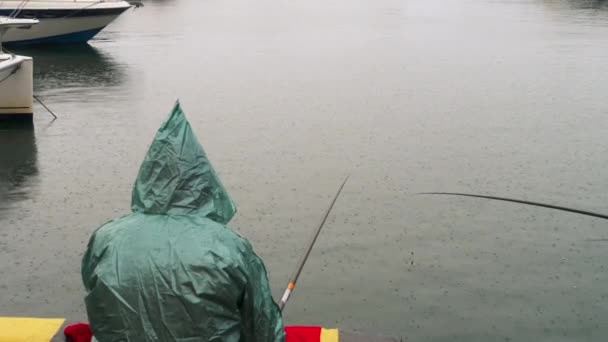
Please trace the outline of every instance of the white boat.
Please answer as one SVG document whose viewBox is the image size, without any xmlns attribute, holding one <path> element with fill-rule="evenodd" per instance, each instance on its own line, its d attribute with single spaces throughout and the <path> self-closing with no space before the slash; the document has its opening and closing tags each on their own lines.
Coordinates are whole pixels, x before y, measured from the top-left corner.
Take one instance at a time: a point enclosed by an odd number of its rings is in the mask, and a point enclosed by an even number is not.
<svg viewBox="0 0 608 342">
<path fill-rule="evenodd" d="M 2 40 L 5 35 L 14 30 L 27 30 L 38 24 L 38 20 L 32 19 L 17 19 L 4 17 L 0 17 L 0 121 L 10 120 L 13 121 L 31 121 L 33 112 L 33 61 L 31 57 L 22 56 L 6 53 L 2 50 Z"/>
<path fill-rule="evenodd" d="M 65 44 L 84 43 L 92 38 L 122 13 L 132 6 L 129 2 L 118 0 L 0 0 L 0 16 L 28 19 L 37 19 L 41 22 L 30 30 L 12 30 L 5 35 L 5 44 L 18 45 L 45 44 Z"/>
</svg>

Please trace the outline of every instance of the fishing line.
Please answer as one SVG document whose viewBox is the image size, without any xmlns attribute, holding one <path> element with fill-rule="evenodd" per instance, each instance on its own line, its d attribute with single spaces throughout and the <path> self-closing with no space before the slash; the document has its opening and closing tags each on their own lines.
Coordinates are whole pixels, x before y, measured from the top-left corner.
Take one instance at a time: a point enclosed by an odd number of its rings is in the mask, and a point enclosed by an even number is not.
<svg viewBox="0 0 608 342">
<path fill-rule="evenodd" d="M 500 201 L 510 202 L 546 208 L 574 213 L 604 219 L 608 219 L 608 215 L 603 214 L 594 212 L 561 206 L 544 203 L 510 198 L 494 196 L 473 194 L 466 193 L 446 192 L 426 192 L 414 194 L 415 196 L 420 195 L 439 195 L 458 196 L 478 198 Z"/>
</svg>

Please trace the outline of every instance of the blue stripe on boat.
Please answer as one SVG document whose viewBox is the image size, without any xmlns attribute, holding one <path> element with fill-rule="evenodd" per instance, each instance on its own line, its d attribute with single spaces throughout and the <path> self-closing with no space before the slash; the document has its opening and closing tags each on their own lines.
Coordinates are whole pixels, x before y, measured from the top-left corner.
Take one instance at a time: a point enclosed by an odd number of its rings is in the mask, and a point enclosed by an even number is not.
<svg viewBox="0 0 608 342">
<path fill-rule="evenodd" d="M 4 43 L 4 45 L 11 46 L 16 46 L 40 44 L 70 44 L 85 43 L 92 38 L 105 27 L 101 27 L 99 28 L 60 35 L 41 38 L 26 40 L 7 42 Z"/>
</svg>

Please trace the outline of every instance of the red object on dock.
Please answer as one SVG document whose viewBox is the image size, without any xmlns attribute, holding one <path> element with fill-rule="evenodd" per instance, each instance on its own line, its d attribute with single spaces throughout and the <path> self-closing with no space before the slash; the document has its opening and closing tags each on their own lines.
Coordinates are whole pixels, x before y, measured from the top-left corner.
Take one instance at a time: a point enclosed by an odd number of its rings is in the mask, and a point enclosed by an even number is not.
<svg viewBox="0 0 608 342">
<path fill-rule="evenodd" d="M 286 327 L 285 329 L 287 337 L 285 342 L 321 342 L 321 335 L 322 327 L 304 327 L 294 326 L 292 327 Z"/>
<path fill-rule="evenodd" d="M 64 334 L 66 337 L 67 341 L 72 342 L 90 342 L 92 339 L 92 333 L 88 324 L 82 323 L 78 323 L 80 324 L 76 324 L 68 326 L 64 329 Z"/>
</svg>

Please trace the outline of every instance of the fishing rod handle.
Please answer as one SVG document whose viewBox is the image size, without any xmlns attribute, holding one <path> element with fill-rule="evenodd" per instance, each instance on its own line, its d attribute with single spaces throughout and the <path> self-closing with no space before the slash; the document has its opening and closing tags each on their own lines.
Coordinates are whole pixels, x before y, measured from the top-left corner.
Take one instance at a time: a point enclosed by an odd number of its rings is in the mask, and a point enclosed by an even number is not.
<svg viewBox="0 0 608 342">
<path fill-rule="evenodd" d="M 283 310 L 286 304 L 289 299 L 292 292 L 295 287 L 295 284 L 292 282 L 290 282 L 283 295 L 280 301 L 279 305 L 280 311 L 284 311 Z"/>
</svg>

